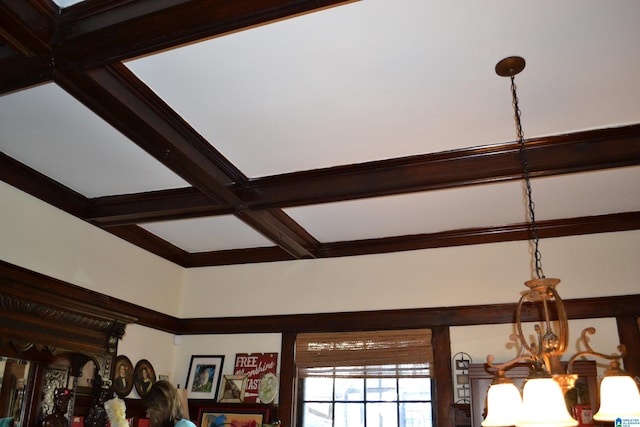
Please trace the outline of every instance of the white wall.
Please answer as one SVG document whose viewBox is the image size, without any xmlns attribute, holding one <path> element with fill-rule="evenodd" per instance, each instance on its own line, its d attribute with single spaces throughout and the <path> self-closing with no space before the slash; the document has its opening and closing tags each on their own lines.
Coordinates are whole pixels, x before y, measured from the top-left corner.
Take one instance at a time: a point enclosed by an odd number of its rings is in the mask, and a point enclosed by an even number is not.
<svg viewBox="0 0 640 427">
<path fill-rule="evenodd" d="M 212 317 L 412 308 L 516 302 L 529 276 L 528 244 L 524 241 L 344 258 L 200 268 L 184 270 L 0 182 L 0 259 L 65 281 L 171 315 L 186 317 Z M 640 231 L 542 240 L 541 245 L 545 270 L 548 276 L 562 278 L 559 291 L 564 299 L 633 294 L 640 293 L 640 261 Z M 224 353 L 230 362 L 224 366 L 228 374 L 236 352 L 280 352 L 280 334 L 184 336 L 178 346 L 174 345 L 172 335 L 131 324 L 118 350 L 134 363 L 143 358 L 150 361 L 158 374 L 166 374 L 176 383 L 183 383 L 191 355 Z M 514 355 L 503 348 L 510 332 L 508 325 L 452 328 L 453 353 L 465 350 L 481 363 L 489 352 L 506 360 Z M 593 338 L 594 350 L 613 352 L 617 343 L 615 323 L 610 319 L 585 322 L 599 327 L 598 336 Z M 576 341 L 578 332 L 572 330 L 572 339 Z"/>
<path fill-rule="evenodd" d="M 525 280 L 530 278 L 528 242 L 512 242 L 339 258 L 184 269 L 52 207 L 0 181 L 0 259 L 55 278 L 168 314 L 183 317 L 213 317 L 411 308 L 517 302 Z M 561 278 L 560 293 L 565 299 L 640 293 L 640 266 L 637 255 L 640 251 L 640 231 L 631 231 L 541 240 L 545 271 L 548 276 Z"/>
<path fill-rule="evenodd" d="M 353 257 L 189 269 L 186 273 L 182 313 L 183 317 L 204 317 L 329 312 L 450 306 L 516 302 L 525 288 L 523 283 L 530 278 L 528 242 L 508 242 L 490 244 Z M 559 293 L 564 299 L 636 294 L 640 292 L 640 264 L 637 257 L 640 252 L 640 231 L 547 239 L 540 242 L 546 276 L 560 278 Z M 233 304 L 218 304 L 211 301 L 233 301 Z"/>
<path fill-rule="evenodd" d="M 51 277 L 171 315 L 179 314 L 184 269 L 145 251 L 121 239 L 67 214 L 0 181 L 0 259 L 5 261 Z"/>
</svg>

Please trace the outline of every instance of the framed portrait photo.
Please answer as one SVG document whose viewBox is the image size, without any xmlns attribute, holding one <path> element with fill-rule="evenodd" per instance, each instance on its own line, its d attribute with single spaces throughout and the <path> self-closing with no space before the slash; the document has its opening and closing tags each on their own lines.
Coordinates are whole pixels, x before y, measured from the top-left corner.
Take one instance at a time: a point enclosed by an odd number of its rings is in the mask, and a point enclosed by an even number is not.
<svg viewBox="0 0 640 427">
<path fill-rule="evenodd" d="M 128 357 L 123 355 L 120 355 L 115 358 L 112 371 L 112 379 L 111 389 L 118 397 L 123 398 L 129 395 L 134 385 L 134 369 L 132 364 Z"/>
<path fill-rule="evenodd" d="M 200 410 L 197 427 L 216 427 L 223 426 L 248 427 L 259 426 L 269 421 L 269 413 L 270 411 L 268 407 L 260 407 L 250 408 L 218 406 L 214 408 L 203 408 Z"/>
<path fill-rule="evenodd" d="M 138 361 L 135 367 L 134 372 L 134 384 L 137 392 L 140 397 L 142 397 L 148 393 L 152 386 L 156 381 L 156 374 L 154 369 L 149 361 L 145 359 L 141 359 L 143 360 Z"/>
<path fill-rule="evenodd" d="M 246 375 L 224 375 L 219 402 L 230 403 L 238 403 L 243 402 L 246 389 L 248 376 Z"/>
<path fill-rule="evenodd" d="M 220 384 L 224 359 L 224 355 L 195 355 L 191 357 L 186 384 L 188 398 L 195 399 L 217 399 L 217 394 Z"/>
</svg>

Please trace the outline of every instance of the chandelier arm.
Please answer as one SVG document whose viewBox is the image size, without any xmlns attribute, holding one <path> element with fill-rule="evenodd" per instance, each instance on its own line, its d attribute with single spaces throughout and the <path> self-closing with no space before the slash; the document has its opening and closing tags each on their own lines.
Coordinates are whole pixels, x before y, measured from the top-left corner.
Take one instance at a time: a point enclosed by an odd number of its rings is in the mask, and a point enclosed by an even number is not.
<svg viewBox="0 0 640 427">
<path fill-rule="evenodd" d="M 528 356 L 523 354 L 524 346 L 520 345 L 519 348 L 518 353 L 515 358 L 503 363 L 497 364 L 493 363 L 496 357 L 490 353 L 487 357 L 487 366 L 491 369 L 493 369 L 497 372 L 503 371 L 515 364 L 521 362 L 533 362 L 535 361 Z M 518 342 L 522 343 L 522 338 L 516 334 L 512 334 L 509 336 L 509 340 L 517 344 Z"/>
<path fill-rule="evenodd" d="M 584 346 L 586 350 L 578 352 L 571 356 L 568 362 L 567 371 L 570 375 L 573 371 L 573 364 L 576 359 L 583 356 L 591 356 L 613 361 L 618 361 L 626 356 L 626 346 L 620 343 L 617 347 L 619 354 L 608 355 L 600 352 L 594 351 L 589 344 L 587 335 L 595 335 L 596 329 L 592 327 L 587 327 L 582 332 L 579 341 Z"/>
</svg>

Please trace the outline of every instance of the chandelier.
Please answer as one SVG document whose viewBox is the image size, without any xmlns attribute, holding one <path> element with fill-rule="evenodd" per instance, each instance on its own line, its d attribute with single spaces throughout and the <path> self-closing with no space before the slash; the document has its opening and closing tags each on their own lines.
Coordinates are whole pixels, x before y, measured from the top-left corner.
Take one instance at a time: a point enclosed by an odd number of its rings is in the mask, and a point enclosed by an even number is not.
<svg viewBox="0 0 640 427">
<path fill-rule="evenodd" d="M 577 375 L 572 373 L 574 361 L 579 357 L 592 356 L 610 360 L 610 365 L 600 385 L 600 400 L 599 411 L 592 417 L 597 421 L 613 421 L 619 418 L 640 418 L 640 394 L 634 380 L 620 368 L 620 361 L 626 354 L 626 347 L 620 343 L 617 354 L 609 355 L 593 351 L 588 342 L 588 336 L 595 333 L 594 327 L 583 330 L 579 341 L 586 350 L 577 352 L 569 358 L 565 369 L 560 361 L 567 349 L 569 338 L 568 320 L 562 300 L 556 288 L 561 280 L 554 278 L 546 278 L 543 273 L 530 179 L 530 174 L 514 77 L 525 68 L 524 58 L 515 56 L 502 59 L 494 69 L 499 76 L 510 77 L 513 109 L 526 195 L 527 208 L 531 229 L 533 252 L 533 262 L 536 278 L 525 282 L 527 289 L 518 302 L 515 321 L 517 333 L 510 336 L 510 340 L 519 345 L 519 350 L 516 358 L 504 363 L 496 363 L 493 355 L 487 356 L 487 365 L 495 374 L 487 395 L 487 416 L 481 424 L 485 427 L 508 426 L 529 427 L 548 426 L 561 427 L 578 425 L 577 421 L 568 413 L 563 394 L 574 387 Z M 522 329 L 521 314 L 524 303 L 541 304 L 545 321 L 535 325 L 537 342 L 528 343 Z M 530 363 L 532 367 L 524 386 L 522 396 L 516 386 L 505 374 L 506 369 L 520 362 Z M 553 319 L 550 313 L 555 306 L 556 315 Z"/>
</svg>

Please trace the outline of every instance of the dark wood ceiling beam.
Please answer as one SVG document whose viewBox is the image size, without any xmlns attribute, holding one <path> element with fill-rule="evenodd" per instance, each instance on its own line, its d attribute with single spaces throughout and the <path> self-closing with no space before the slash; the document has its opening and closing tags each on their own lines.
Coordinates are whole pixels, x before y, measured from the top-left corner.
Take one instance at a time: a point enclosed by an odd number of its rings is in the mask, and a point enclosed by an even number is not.
<svg viewBox="0 0 640 427">
<path fill-rule="evenodd" d="M 149 232 L 143 228 L 135 225 L 111 227 L 105 230 L 112 234 L 147 251 L 183 267 L 186 266 L 189 254 L 185 251 L 175 246 L 155 235 Z"/>
<path fill-rule="evenodd" d="M 60 86 L 160 162 L 186 181 L 218 203 L 233 203 L 237 199 L 230 190 L 234 185 L 242 184 L 246 179 L 242 173 L 216 150 L 161 99 L 123 65 L 118 64 L 86 71 L 70 70 L 56 71 L 55 80 Z"/>
<path fill-rule="evenodd" d="M 2 49 L 3 54 L 0 60 L 0 95 L 50 81 L 53 75 L 54 56 L 51 52 L 57 19 L 57 14 L 52 2 L 39 0 L 26 0 L 20 1 L 0 0 L 0 40 L 5 42 L 9 49 Z"/>
<path fill-rule="evenodd" d="M 141 81 L 123 65 L 119 64 L 89 70 L 59 70 L 54 77 L 58 84 L 148 153 L 216 203 L 229 206 L 239 218 L 291 254 L 296 258 L 312 258 L 313 242 L 306 233 L 299 233 L 299 229 L 287 225 L 281 218 L 284 214 L 275 215 L 271 212 L 263 211 L 255 212 L 244 209 L 244 202 L 239 192 L 247 178 Z"/>
<path fill-rule="evenodd" d="M 185 268 L 243 264 L 258 263 L 295 260 L 292 256 L 280 248 L 275 246 L 271 247 L 249 248 L 208 252 L 193 253 L 189 255 Z"/>
<path fill-rule="evenodd" d="M 315 258 L 315 252 L 319 246 L 319 242 L 297 223 L 280 209 L 274 209 L 255 211 L 241 209 L 236 212 L 236 216 L 257 231 L 280 247 L 286 250 L 297 258 Z M 288 248 L 299 248 L 296 253 L 292 253 Z"/>
<path fill-rule="evenodd" d="M 343 0 L 214 0 L 140 0 L 133 2 L 126 0 L 117 0 L 95 3 L 80 4 L 64 9 L 59 34 L 63 42 L 58 52 L 67 61 L 76 65 L 95 66 L 114 61 L 119 61 L 230 32 L 236 31 L 332 6 L 352 2 Z"/>
<path fill-rule="evenodd" d="M 296 206 L 448 188 L 467 185 L 484 184 L 523 178 L 517 143 L 506 143 L 497 145 L 351 165 L 342 167 L 315 170 L 255 179 L 248 183 L 245 192 L 247 206 L 253 209 Z M 589 171 L 640 164 L 640 124 L 624 127 L 598 130 L 534 139 L 527 141 L 527 155 L 532 177 L 538 177 Z"/>
<path fill-rule="evenodd" d="M 524 240 L 531 239 L 530 225 L 526 223 L 505 226 L 443 231 L 444 232 L 342 242 L 321 243 L 314 251 L 314 258 L 327 258 L 353 256 L 416 250 Z M 176 248 L 136 226 L 120 226 L 105 229 L 155 254 L 185 267 L 197 267 L 231 265 L 292 260 L 292 256 L 280 248 L 275 247 L 250 248 L 231 250 L 193 253 L 188 255 L 185 251 L 175 252 Z M 537 221 L 539 237 L 546 238 L 635 230 L 640 229 L 640 212 L 628 212 L 587 217 L 569 218 L 559 220 Z"/>
<path fill-rule="evenodd" d="M 83 2 L 61 10 L 59 20 L 54 9 L 46 9 L 54 3 L 44 0 L 28 0 L 22 1 L 0 0 L 0 36 L 16 53 L 15 57 L 5 58 L 0 61 L 0 95 L 51 81 L 54 69 L 75 69 L 90 68 L 112 63 L 226 33 L 236 31 L 332 6 L 352 2 L 343 0 L 220 0 L 214 2 L 210 0 L 140 0 L 133 2 L 129 0 L 110 0 Z"/>
<path fill-rule="evenodd" d="M 317 252 L 317 258 L 325 258 L 386 253 L 414 250 L 514 241 L 531 239 L 531 227 L 527 222 L 505 226 L 445 231 L 436 233 L 410 235 L 342 242 L 324 243 Z M 629 212 L 594 216 L 542 221 L 536 221 L 539 238 L 547 238 L 599 233 L 625 231 L 640 229 L 640 212 Z"/>
<path fill-rule="evenodd" d="M 140 223 L 144 222 L 166 220 L 233 214 L 235 210 L 234 206 L 227 204 L 220 204 L 213 201 L 200 191 L 192 187 L 123 195 L 108 196 L 91 199 L 84 219 L 102 227 L 107 227 Z"/>
<path fill-rule="evenodd" d="M 0 72 L 0 96 L 5 94 L 24 89 L 43 83 L 50 82 L 53 78 L 53 67 L 51 62 L 51 58 L 47 55 L 38 55 L 40 56 L 15 58 L 0 61 L 0 68 L 3 72 Z"/>
<path fill-rule="evenodd" d="M 468 185 L 490 183 L 521 178 L 518 148 L 513 142 L 484 147 L 335 167 L 255 179 L 248 182 L 242 196 L 245 209 L 279 208 L 420 191 L 426 191 Z M 640 125 L 584 132 L 567 135 L 540 138 L 530 143 L 529 161 L 533 176 L 549 176 L 573 172 L 581 172 L 640 164 Z M 182 189 L 132 195 L 121 198 L 102 198 L 93 200 L 87 219 L 105 226 L 171 219 L 177 211 L 188 217 L 221 214 L 225 214 L 236 208 L 231 205 L 211 205 L 196 192 Z"/>
<path fill-rule="evenodd" d="M 322 243 L 315 253 L 316 258 L 328 258 L 386 253 L 415 250 L 526 240 L 532 237 L 529 223 L 521 223 L 505 226 L 443 231 L 443 232 L 341 242 Z M 537 221 L 539 236 L 545 238 L 635 230 L 640 229 L 640 212 L 631 212 L 547 221 Z M 189 267 L 213 266 L 278 261 L 282 260 L 269 253 L 256 249 L 244 249 L 235 251 L 200 253 L 189 259 Z"/>
<path fill-rule="evenodd" d="M 50 51 L 55 32 L 57 12 L 52 3 L 39 0 L 22 0 L 18 1 L 0 0 L 0 38 L 17 52 L 28 57 L 46 53 Z"/>
</svg>

